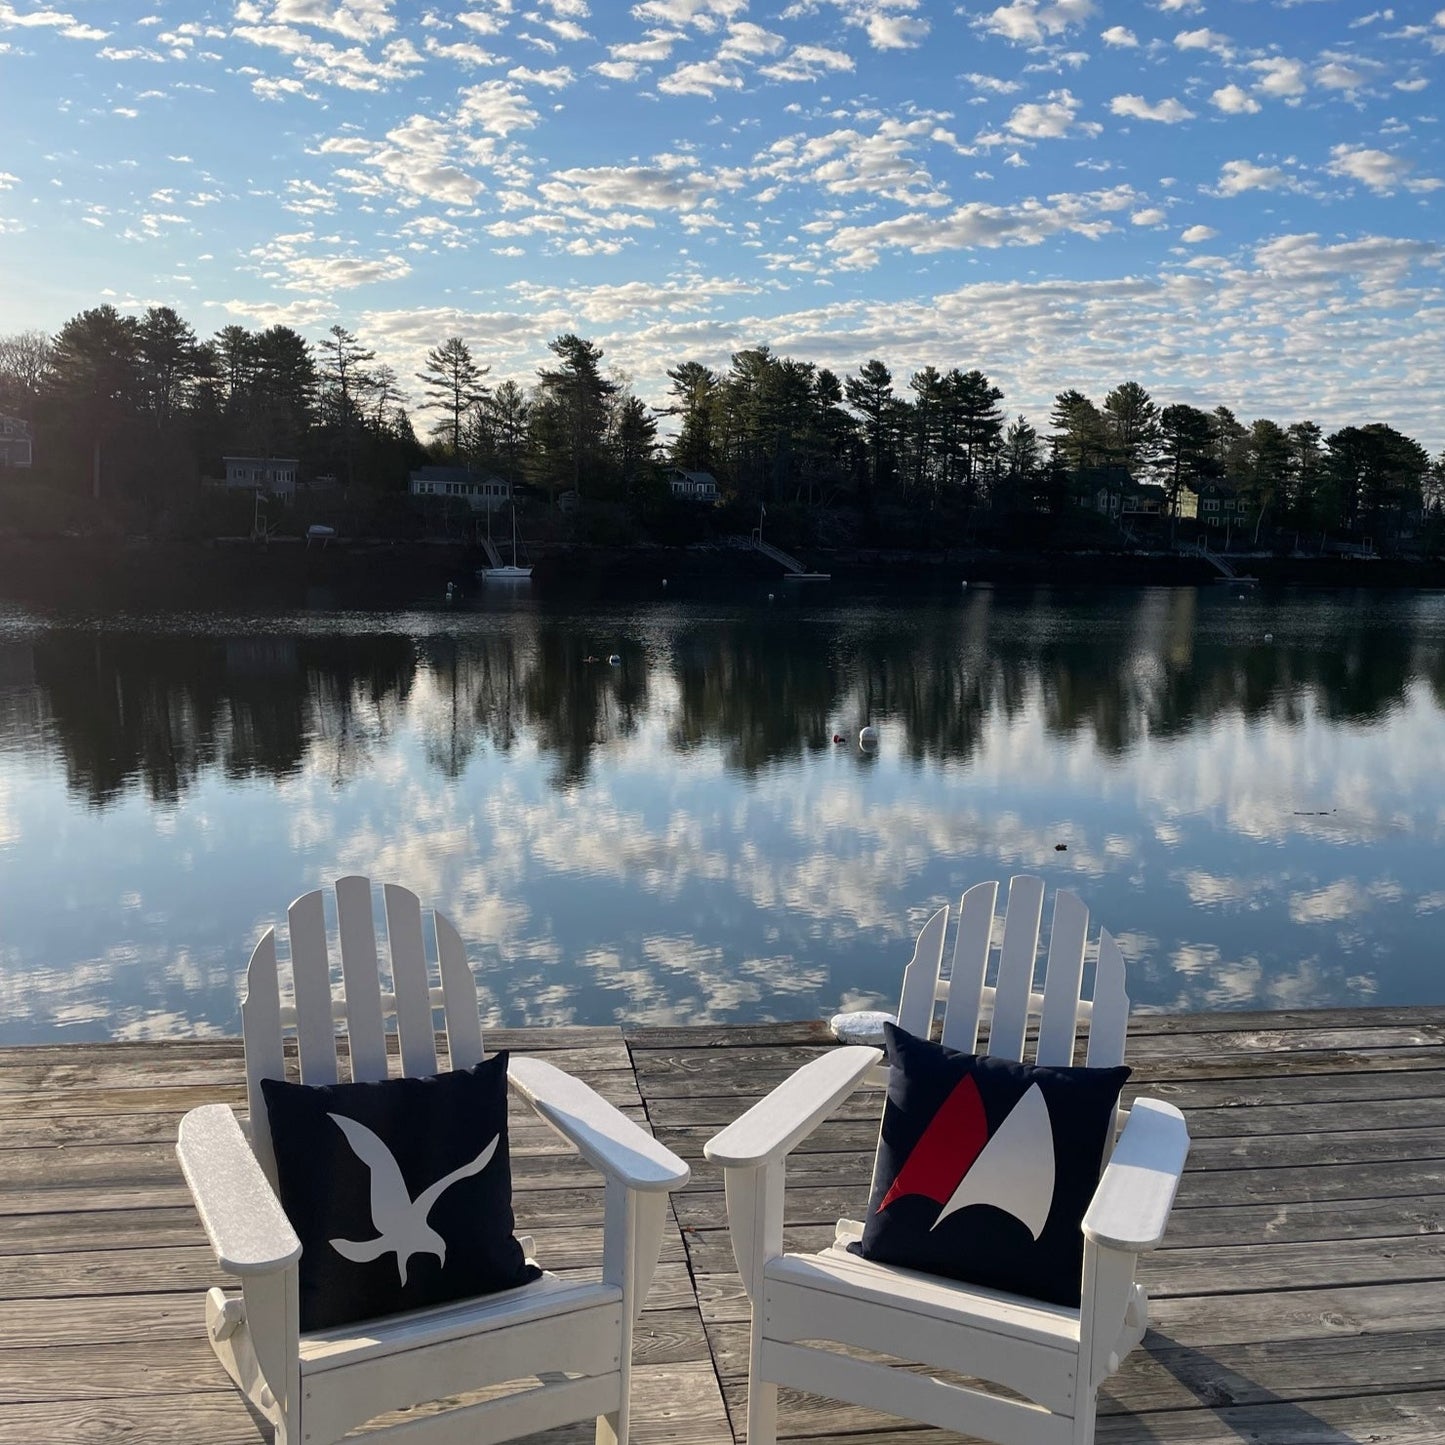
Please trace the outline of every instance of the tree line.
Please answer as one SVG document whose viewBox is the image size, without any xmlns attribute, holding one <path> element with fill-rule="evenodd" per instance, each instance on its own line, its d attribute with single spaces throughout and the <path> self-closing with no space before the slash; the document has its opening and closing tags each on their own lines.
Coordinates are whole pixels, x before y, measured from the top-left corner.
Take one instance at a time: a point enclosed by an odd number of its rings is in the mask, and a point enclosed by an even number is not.
<svg viewBox="0 0 1445 1445">
<path fill-rule="evenodd" d="M 1123 381 L 1098 402 L 1075 388 L 1059 392 L 1043 431 L 1024 414 L 1005 411 L 1003 391 L 980 369 L 923 367 L 902 382 L 876 357 L 848 376 L 758 346 L 737 351 L 724 371 L 686 360 L 669 370 L 666 405 L 649 408 L 594 343 L 570 332 L 551 341 L 548 361 L 527 378 L 495 379 L 460 335 L 438 342 L 415 377 L 402 378 L 356 335 L 337 324 L 314 344 L 289 326 L 225 326 L 205 340 L 170 306 L 130 316 L 107 303 L 74 316 L 53 336 L 35 330 L 0 336 L 0 411 L 28 420 L 35 432 L 36 480 L 134 507 L 153 518 L 219 470 L 224 455 L 297 457 L 304 476 L 326 475 L 376 498 L 405 491 L 408 470 L 426 461 L 464 465 L 531 485 L 553 502 L 561 494 L 666 506 L 665 465 L 713 474 L 723 494 L 748 504 L 790 503 L 802 509 L 887 506 L 940 517 L 1058 513 L 1081 505 L 1115 514 L 1125 499 L 1150 486 L 1171 528 L 1199 492 L 1218 485 L 1237 495 L 1250 526 L 1313 532 L 1368 529 L 1385 536 L 1440 512 L 1445 489 L 1445 453 L 1432 460 L 1421 443 L 1378 421 L 1326 430 L 1313 420 L 1239 419 L 1231 408 L 1157 402 L 1139 381 Z M 425 441 L 415 431 L 407 396 L 429 420 Z"/>
</svg>

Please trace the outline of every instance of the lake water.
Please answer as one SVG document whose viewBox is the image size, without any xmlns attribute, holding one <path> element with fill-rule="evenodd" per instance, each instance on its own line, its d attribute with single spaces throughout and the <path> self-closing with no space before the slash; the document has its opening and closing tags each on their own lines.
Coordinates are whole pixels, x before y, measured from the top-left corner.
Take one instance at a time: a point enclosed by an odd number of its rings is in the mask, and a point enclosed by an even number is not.
<svg viewBox="0 0 1445 1445">
<path fill-rule="evenodd" d="M 480 972 L 486 1016 L 499 1023 L 734 1022 L 807 1017 L 893 1001 L 914 933 L 930 911 L 975 881 L 1029 871 L 1075 889 L 1123 944 L 1138 1005 L 1178 1010 L 1445 1001 L 1445 781 L 1445 595 L 1269 593 L 1204 590 L 963 590 L 945 603 L 897 605 L 821 592 L 598 609 L 485 596 L 461 611 L 65 617 L 0 604 L 0 1043 L 236 1033 L 242 969 L 258 931 L 298 893 L 350 871 L 405 883 L 454 918 Z M 856 745 L 865 722 L 881 737 L 872 756 Z"/>
</svg>

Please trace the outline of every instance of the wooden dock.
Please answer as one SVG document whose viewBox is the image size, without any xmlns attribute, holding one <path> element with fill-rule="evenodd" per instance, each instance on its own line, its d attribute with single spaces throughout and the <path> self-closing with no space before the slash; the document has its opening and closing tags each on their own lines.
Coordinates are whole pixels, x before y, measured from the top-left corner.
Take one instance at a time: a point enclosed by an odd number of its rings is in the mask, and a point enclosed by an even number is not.
<svg viewBox="0 0 1445 1445">
<path fill-rule="evenodd" d="M 1131 1092 L 1161 1094 L 1185 1110 L 1195 1142 L 1166 1246 L 1146 1263 L 1152 1332 L 1104 1392 L 1099 1442 L 1440 1445 L 1445 1431 L 1445 1007 L 1137 1018 L 1130 1032 Z M 13 1048 L 0 1056 L 0 1445 L 146 1440 L 147 1445 L 250 1445 L 264 1438 L 203 1341 L 201 1294 L 218 1277 L 172 1153 L 179 1114 L 202 1101 L 242 1102 L 239 1041 Z M 542 1053 L 592 1084 L 693 1163 L 639 1333 L 633 1433 L 638 1445 L 730 1445 L 742 1435 L 747 1310 L 728 1245 L 720 1176 L 701 1160 L 702 1142 L 829 1041 L 820 1024 L 727 1028 L 573 1028 L 490 1032 L 487 1046 Z M 586 1269 L 600 1242 L 602 1188 L 557 1139 L 513 1108 L 518 1227 L 534 1235 L 541 1260 L 562 1274 Z M 821 1247 L 838 1217 L 863 1211 L 880 1096 L 858 1095 L 789 1163 L 788 1247 Z M 781 1434 L 798 1442 L 910 1445 L 957 1440 L 842 1405 L 785 1394 Z M 538 1439 L 590 1443 L 591 1430 L 572 1426 Z"/>
</svg>

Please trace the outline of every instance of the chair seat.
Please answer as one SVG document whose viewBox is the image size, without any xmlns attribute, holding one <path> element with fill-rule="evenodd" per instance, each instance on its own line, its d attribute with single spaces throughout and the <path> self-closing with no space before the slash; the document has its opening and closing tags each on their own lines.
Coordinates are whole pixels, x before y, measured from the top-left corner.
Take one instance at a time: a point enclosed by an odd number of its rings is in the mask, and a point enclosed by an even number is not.
<svg viewBox="0 0 1445 1445">
<path fill-rule="evenodd" d="M 848 1303 L 860 1301 L 910 1315 L 1076 1354 L 1080 1336 L 1080 1311 L 912 1270 L 869 1261 L 849 1252 L 843 1244 L 837 1243 L 814 1255 L 785 1254 L 768 1262 L 764 1272 L 765 1291 L 772 1285 L 839 1296 L 838 1309 L 846 1313 Z"/>
<path fill-rule="evenodd" d="M 594 1309 L 616 1315 L 623 1295 L 619 1287 L 603 1284 L 579 1284 L 545 1271 L 540 1278 L 518 1289 L 304 1334 L 300 1338 L 301 1374 L 312 1375 L 455 1339 L 471 1339 L 492 1330 L 506 1329 L 538 1320 L 561 1322 L 575 1312 Z"/>
</svg>

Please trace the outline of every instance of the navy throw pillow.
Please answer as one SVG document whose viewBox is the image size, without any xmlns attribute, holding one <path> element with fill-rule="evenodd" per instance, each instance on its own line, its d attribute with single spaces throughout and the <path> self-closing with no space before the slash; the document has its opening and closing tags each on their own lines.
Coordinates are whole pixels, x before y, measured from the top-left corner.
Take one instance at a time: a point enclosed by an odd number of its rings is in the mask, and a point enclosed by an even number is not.
<svg viewBox="0 0 1445 1445">
<path fill-rule="evenodd" d="M 541 1273 L 525 1260 L 514 1230 L 507 1126 L 507 1054 L 503 1051 L 470 1069 L 431 1076 L 311 1087 L 267 1078 L 261 1080 L 277 1167 L 280 1202 L 303 1246 L 299 1267 L 300 1328 L 316 1330 L 526 1285 Z"/>
<path fill-rule="evenodd" d="M 1045 1067 L 962 1053 L 922 1040 L 891 1024 L 884 1026 L 890 1074 L 872 1195 L 861 1241 L 849 1247 L 864 1258 L 933 1273 L 1060 1305 L 1080 1305 L 1083 1248 L 1082 1221 L 1099 1181 L 1104 1150 L 1128 1068 Z"/>
</svg>

